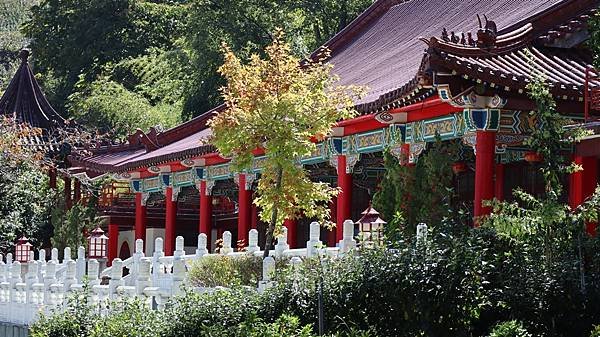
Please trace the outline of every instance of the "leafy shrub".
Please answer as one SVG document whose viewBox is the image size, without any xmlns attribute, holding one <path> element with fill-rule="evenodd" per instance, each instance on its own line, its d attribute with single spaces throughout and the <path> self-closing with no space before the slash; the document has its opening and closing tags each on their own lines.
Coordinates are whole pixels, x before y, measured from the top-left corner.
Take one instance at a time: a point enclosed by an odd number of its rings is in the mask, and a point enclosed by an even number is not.
<svg viewBox="0 0 600 337">
<path fill-rule="evenodd" d="M 590 336 L 591 337 L 600 337 L 600 325 L 596 325 L 598 326 L 595 326 Z"/>
<path fill-rule="evenodd" d="M 238 288 L 234 289 L 230 289 L 218 290 L 213 293 L 207 293 L 201 294 L 188 290 L 186 291 L 184 296 L 177 298 L 169 308 L 165 311 L 165 317 L 169 317 L 169 322 L 162 337 L 174 337 L 203 336 L 207 326 L 216 329 L 227 329 L 238 325 L 256 316 L 258 301 L 258 297 L 254 291 Z"/>
<path fill-rule="evenodd" d="M 231 287 L 243 285 L 246 286 L 256 286 L 262 275 L 262 258 L 249 255 L 238 256 L 234 257 L 222 255 L 216 255 L 206 256 L 201 259 L 195 260 L 189 274 L 190 283 L 194 285 L 204 287 L 214 287 L 218 286 Z"/>
<path fill-rule="evenodd" d="M 508 321 L 500 323 L 496 325 L 488 337 L 532 337 L 532 335 L 524 328 L 522 323 L 517 321 L 513 320 L 512 321 Z"/>
<path fill-rule="evenodd" d="M 131 301 L 114 303 L 110 314 L 97 320 L 89 335 L 91 337 L 112 337 L 116 336 L 123 337 L 151 337 L 160 336 L 161 330 L 165 321 L 160 312 L 152 310 L 146 305 L 138 301 L 130 302 Z"/>
<path fill-rule="evenodd" d="M 41 315 L 40 319 L 30 328 L 30 335 L 33 337 L 75 337 L 88 336 L 92 330 L 95 320 L 95 316 L 92 307 L 88 301 L 89 297 L 89 289 L 86 285 L 82 291 L 76 291 L 68 298 L 66 310 L 53 312 L 50 316 Z"/>
</svg>

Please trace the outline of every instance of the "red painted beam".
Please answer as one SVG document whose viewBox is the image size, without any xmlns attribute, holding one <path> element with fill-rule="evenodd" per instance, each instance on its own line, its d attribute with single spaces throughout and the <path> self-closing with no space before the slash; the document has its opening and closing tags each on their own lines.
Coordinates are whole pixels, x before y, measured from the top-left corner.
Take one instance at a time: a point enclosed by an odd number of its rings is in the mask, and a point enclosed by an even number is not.
<svg viewBox="0 0 600 337">
<path fill-rule="evenodd" d="M 431 118 L 462 112 L 464 108 L 455 107 L 443 101 L 436 96 L 424 100 L 423 102 L 399 108 L 390 110 L 389 113 L 407 113 L 407 122 L 411 122 Z"/>
</svg>

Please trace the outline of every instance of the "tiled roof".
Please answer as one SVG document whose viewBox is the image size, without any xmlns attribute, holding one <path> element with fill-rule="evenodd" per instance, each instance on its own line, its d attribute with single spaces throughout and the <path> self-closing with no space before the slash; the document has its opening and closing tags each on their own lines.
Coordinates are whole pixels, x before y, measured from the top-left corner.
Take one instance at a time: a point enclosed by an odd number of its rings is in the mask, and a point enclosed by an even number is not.
<svg viewBox="0 0 600 337">
<path fill-rule="evenodd" d="M 586 67 L 591 67 L 591 59 L 589 54 L 581 51 L 573 50 L 566 51 L 558 48 L 549 48 L 527 46 L 503 54 L 475 57 L 450 54 L 445 52 L 441 53 L 439 60 L 432 61 L 454 70 L 458 73 L 474 78 L 481 79 L 489 83 L 493 83 L 501 87 L 523 89 L 530 80 L 533 72 L 541 73 L 552 85 L 554 94 L 571 98 L 578 98 L 583 97 Z"/>
<path fill-rule="evenodd" d="M 419 37 L 439 36 L 445 27 L 448 31 L 460 32 L 476 31 L 478 27 L 477 14 L 485 15 L 496 23 L 499 33 L 503 33 L 558 5 L 579 0 L 506 0 L 484 1 L 446 0 L 379 0 L 349 26 L 325 44 L 333 51 L 330 61 L 334 66 L 334 72 L 341 77 L 341 84 L 349 84 L 366 85 L 369 89 L 368 95 L 358 102 L 359 108 L 365 112 L 372 112 L 419 88 L 418 73 L 427 47 L 423 42 L 419 41 Z"/>
<path fill-rule="evenodd" d="M 206 128 L 177 141 L 153 151 L 148 152 L 140 156 L 136 156 L 128 159 L 120 163 L 113 168 L 114 171 L 121 171 L 154 165 L 179 159 L 187 158 L 212 152 L 216 150 L 214 146 L 210 145 L 204 145 L 201 141 L 212 134 L 210 128 Z"/>
<path fill-rule="evenodd" d="M 19 123 L 25 123 L 32 127 L 50 130 L 55 127 L 64 125 L 65 121 L 51 106 L 42 92 L 29 65 L 28 60 L 29 50 L 22 50 L 20 55 L 22 61 L 20 66 L 0 100 L 0 115 L 7 116 L 13 118 Z"/>
</svg>

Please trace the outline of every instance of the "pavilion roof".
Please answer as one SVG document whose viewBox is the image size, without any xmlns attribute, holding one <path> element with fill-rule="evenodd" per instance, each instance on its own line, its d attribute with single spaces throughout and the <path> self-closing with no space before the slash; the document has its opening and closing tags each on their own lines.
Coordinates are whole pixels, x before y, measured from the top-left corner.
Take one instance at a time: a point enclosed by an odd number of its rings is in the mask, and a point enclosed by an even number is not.
<svg viewBox="0 0 600 337">
<path fill-rule="evenodd" d="M 334 66 L 334 72 L 340 76 L 341 84 L 366 85 L 369 89 L 368 95 L 358 102 L 358 108 L 364 113 L 384 110 L 400 99 L 408 97 L 417 98 L 431 94 L 428 88 L 430 84 L 420 78 L 420 71 L 424 70 L 424 57 L 427 47 L 419 38 L 437 36 L 445 29 L 456 32 L 476 31 L 478 27 L 477 14 L 484 14 L 495 21 L 499 35 L 519 27 L 552 10 L 556 10 L 567 3 L 585 0 L 529 0 L 525 2 L 512 0 L 478 1 L 452 0 L 380 0 L 375 3 L 348 26 L 325 44 L 332 52 L 331 62 Z M 411 100 L 407 98 L 406 103 L 411 104 Z"/>
<path fill-rule="evenodd" d="M 50 130 L 58 126 L 63 126 L 66 120 L 54 110 L 45 97 L 28 63 L 29 51 L 25 49 L 20 52 L 21 64 L 3 95 L 0 99 L 0 114 L 12 118 L 18 123 L 23 123 L 35 128 L 39 128 L 45 130 Z"/>
</svg>

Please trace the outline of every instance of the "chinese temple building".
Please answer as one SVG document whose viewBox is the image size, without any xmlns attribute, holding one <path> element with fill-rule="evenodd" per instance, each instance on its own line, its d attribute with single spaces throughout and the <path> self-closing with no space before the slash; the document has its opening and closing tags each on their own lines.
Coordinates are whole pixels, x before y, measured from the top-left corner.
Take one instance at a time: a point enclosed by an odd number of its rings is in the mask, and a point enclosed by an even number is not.
<svg viewBox="0 0 600 337">
<path fill-rule="evenodd" d="M 473 217 L 484 215 L 491 211 L 482 206 L 482 200 L 511 198 L 511 191 L 518 186 L 533 193 L 544 190 L 531 151 L 522 143 L 538 124 L 531 112 L 536 106 L 527 95 L 526 86 L 537 71 L 547 78 L 559 112 L 574 123 L 593 128 L 599 114 L 589 102 L 597 82 L 591 79 L 592 56 L 585 43 L 589 36 L 586 23 L 600 2 L 589 0 L 470 1 L 464 0 L 379 0 L 325 44 L 332 51 L 330 60 L 343 85 L 353 84 L 368 86 L 368 94 L 355 104 L 360 116 L 338 123 L 329 139 L 317 144 L 317 151 L 302 161 L 315 180 L 325 181 L 341 188 L 341 193 L 330 206 L 338 227 L 327 234 L 329 246 L 341 240 L 343 219 L 358 219 L 366 208 L 383 174 L 383 152 L 387 149 L 405 165 L 411 165 L 437 139 L 459 142 L 463 151 L 472 153 L 474 160 L 467 162 L 455 184 L 460 198 L 471 203 Z M 79 179 L 92 179 L 109 174 L 116 182 L 106 188 L 99 208 L 109 219 L 109 258 L 130 256 L 135 239 L 144 239 L 146 252 L 153 252 L 153 238 L 165 237 L 165 254 L 172 254 L 176 236 L 183 235 L 187 244 L 193 245 L 199 232 L 208 234 L 211 245 L 226 229 L 247 243 L 248 230 L 256 227 L 263 236 L 264 228 L 251 201 L 256 182 L 260 178 L 262 154 L 255 156 L 252 169 L 234 173 L 226 159 L 220 157 L 215 148 L 203 140 L 211 134 L 206 122 L 223 107 L 219 107 L 165 132 L 137 130 L 124 144 L 101 146 L 93 149 L 93 155 L 70 157 L 71 173 Z M 585 169 L 565 178 L 569 193 L 566 197 L 572 206 L 579 205 L 591 194 L 598 181 L 598 157 L 600 153 L 600 139 L 592 135 L 571 150 L 574 160 Z M 307 240 L 309 219 L 285 222 L 291 248 L 302 247 Z M 596 231 L 594 225 L 590 224 L 589 233 Z"/>
</svg>

